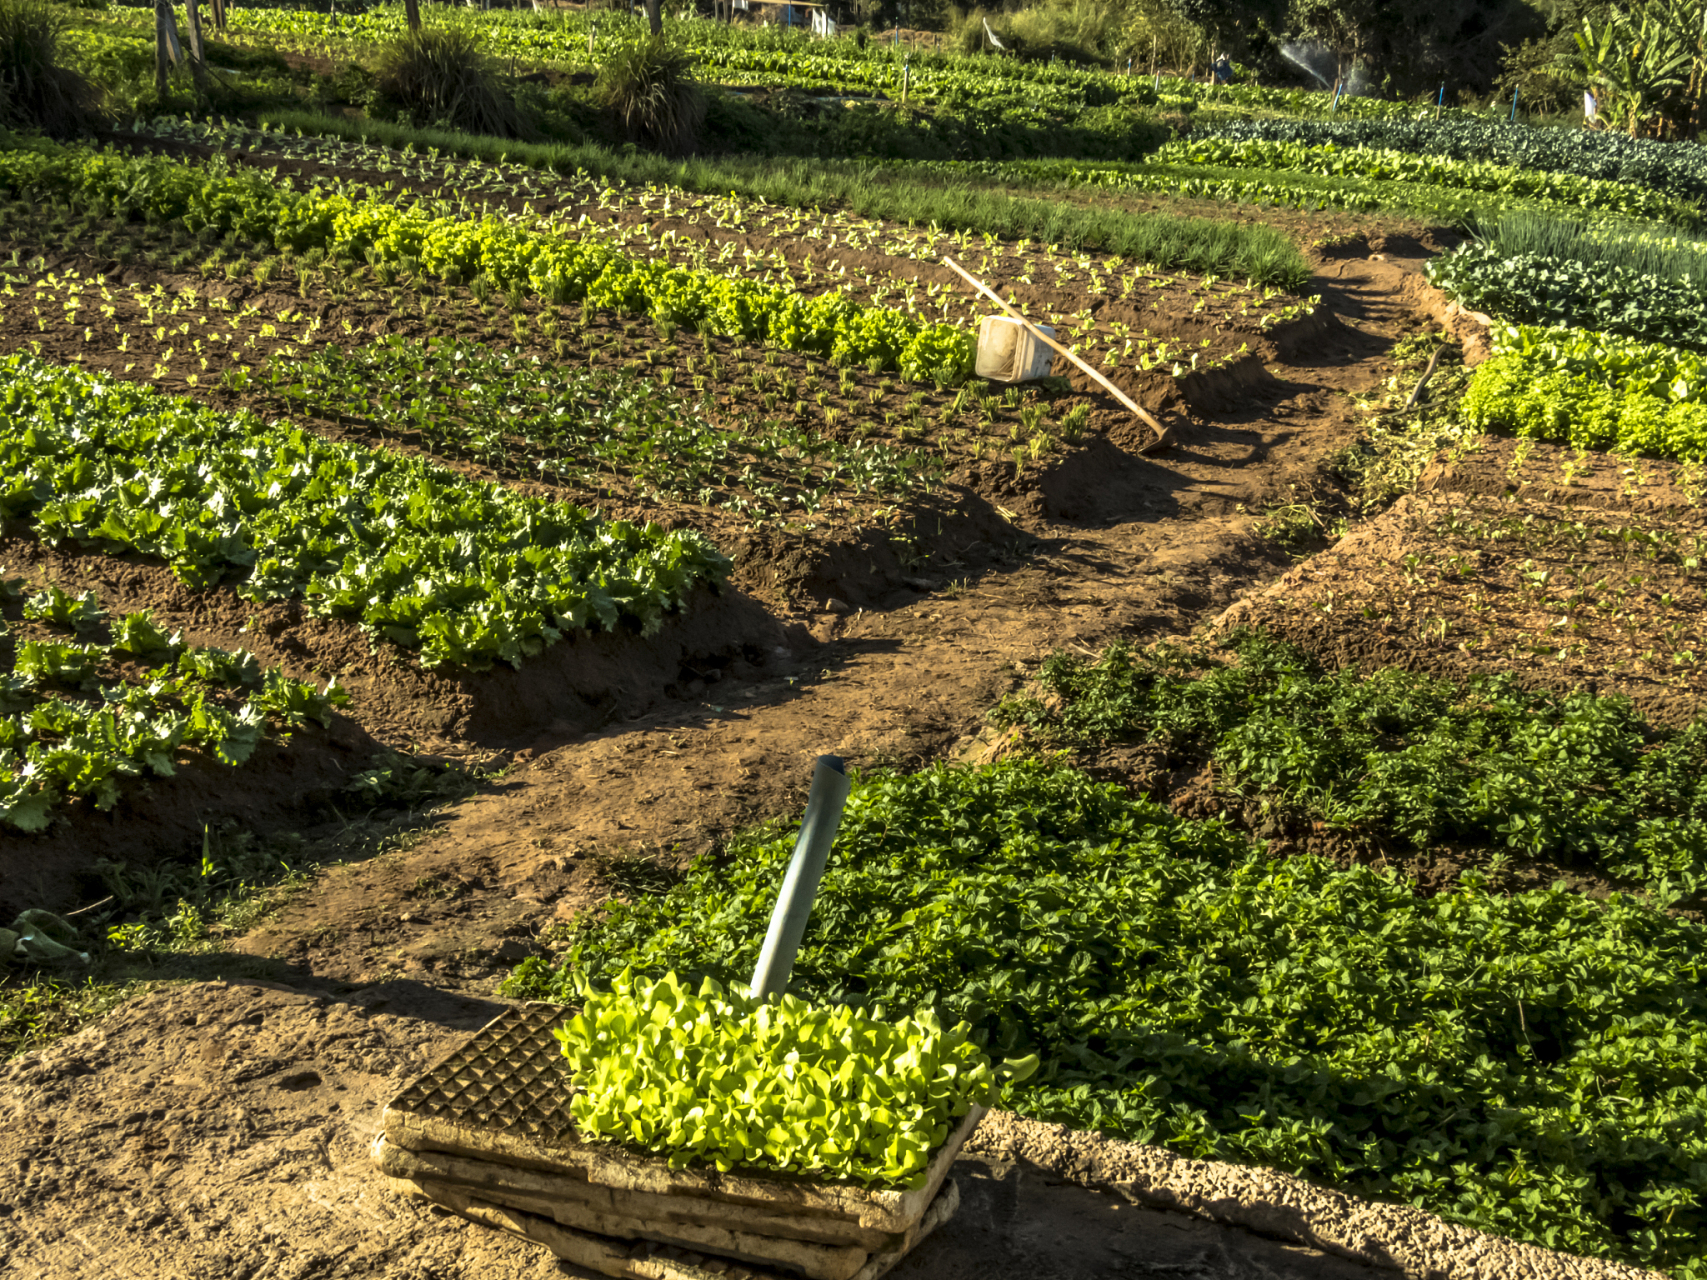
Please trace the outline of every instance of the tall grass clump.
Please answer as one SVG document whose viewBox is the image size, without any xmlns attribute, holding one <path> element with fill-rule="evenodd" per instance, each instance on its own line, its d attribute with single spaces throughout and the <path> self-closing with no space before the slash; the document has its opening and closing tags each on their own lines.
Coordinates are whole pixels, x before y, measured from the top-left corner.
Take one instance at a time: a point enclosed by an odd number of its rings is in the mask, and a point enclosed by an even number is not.
<svg viewBox="0 0 1707 1280">
<path fill-rule="evenodd" d="M 641 141 L 658 150 L 673 154 L 691 153 L 706 112 L 705 96 L 693 75 L 693 59 L 686 49 L 659 36 L 611 54 L 600 70 L 597 87 L 603 101 Z"/>
<path fill-rule="evenodd" d="M 496 66 L 473 31 L 454 27 L 433 27 L 404 32 L 382 47 L 379 55 L 375 88 L 378 100 L 410 118 L 410 122 L 503 137 L 521 137 L 530 132 L 514 102 L 502 86 Z"/>
<path fill-rule="evenodd" d="M 13 129 L 34 130 L 65 138 L 90 128 L 95 123 L 99 92 L 83 75 L 63 63 L 63 45 L 69 24 L 66 14 L 39 0 L 0 0 L 0 122 Z"/>
</svg>

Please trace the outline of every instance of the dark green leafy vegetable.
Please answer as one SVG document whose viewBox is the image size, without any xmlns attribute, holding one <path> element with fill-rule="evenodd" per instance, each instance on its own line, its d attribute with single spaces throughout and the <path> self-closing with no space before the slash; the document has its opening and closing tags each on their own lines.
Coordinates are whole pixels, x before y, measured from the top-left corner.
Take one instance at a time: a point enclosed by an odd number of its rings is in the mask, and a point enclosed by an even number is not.
<svg viewBox="0 0 1707 1280">
<path fill-rule="evenodd" d="M 1300 810 L 1329 829 L 1360 834 L 1389 848 L 1418 850 L 1445 842 L 1588 864 L 1644 885 L 1663 902 L 1693 897 L 1707 889 L 1707 723 L 1677 733 L 1652 727 L 1621 697 L 1526 691 L 1504 676 L 1479 678 L 1462 685 L 1392 668 L 1366 677 L 1354 671 L 1325 672 L 1296 648 L 1253 634 L 1230 640 L 1237 661 L 1164 649 L 1144 656 L 1123 645 L 1111 646 L 1095 664 L 1063 652 L 1049 657 L 1038 675 L 1043 697 L 1009 697 L 993 714 L 999 724 L 1026 724 L 1044 745 L 1156 739 L 1187 760 L 1209 760 L 1231 789 Z"/>
<path fill-rule="evenodd" d="M 1279 1167 L 1359 1192 L 1413 1203 L 1476 1226 L 1564 1250 L 1637 1260 L 1697 1280 L 1706 1218 L 1698 1198 L 1707 1157 L 1707 1023 L 1701 927 L 1620 896 L 1596 902 L 1563 887 L 1504 897 L 1472 875 L 1434 898 L 1420 898 L 1404 878 L 1364 867 L 1344 872 L 1311 855 L 1272 861 L 1218 824 L 1180 821 L 1160 806 L 1049 763 L 1011 762 L 975 771 L 938 767 L 908 778 L 875 777 L 854 788 L 790 988 L 809 1001 L 938 1009 L 943 1019 L 966 1019 L 989 1054 L 1038 1053 L 1039 1075 L 1004 1089 L 1003 1103 L 1027 1114 L 1161 1144 L 1181 1153 Z M 569 998 L 577 974 L 605 988 L 627 968 L 738 980 L 752 967 L 794 836 L 771 827 L 737 838 L 722 860 L 703 859 L 677 888 L 583 917 L 559 969 L 529 960 L 505 984 L 509 995 Z"/>
</svg>

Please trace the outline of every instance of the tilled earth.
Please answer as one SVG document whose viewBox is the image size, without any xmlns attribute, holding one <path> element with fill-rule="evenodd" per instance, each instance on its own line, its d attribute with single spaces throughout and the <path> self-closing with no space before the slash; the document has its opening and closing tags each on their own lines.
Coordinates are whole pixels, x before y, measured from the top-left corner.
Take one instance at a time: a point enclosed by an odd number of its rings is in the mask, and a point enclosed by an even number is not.
<svg viewBox="0 0 1707 1280">
<path fill-rule="evenodd" d="M 19 538 L 5 554 L 44 580 L 97 586 L 109 608 L 148 606 L 201 643 L 245 644 L 292 672 L 345 671 L 356 701 L 333 731 L 292 744 L 333 775 L 361 767 L 376 742 L 507 764 L 484 788 L 381 856 L 325 869 L 270 918 L 198 960 L 198 975 L 235 980 L 154 987 L 80 1034 L 17 1060 L 0 1075 L 1 1246 L 18 1267 L 53 1276 L 568 1275 L 538 1251 L 374 1190 L 363 1161 L 379 1110 L 394 1090 L 495 1012 L 495 983 L 518 960 L 546 949 L 557 924 L 610 895 L 613 866 L 637 856 L 665 869 L 715 846 L 744 823 L 797 813 L 814 756 L 833 751 L 857 766 L 912 766 L 969 749 L 988 707 L 1052 650 L 1189 633 L 1286 569 L 1288 558 L 1254 531 L 1254 513 L 1311 484 L 1361 427 L 1353 397 L 1383 382 L 1392 341 L 1417 329 L 1413 262 L 1353 254 L 1324 279 L 1323 296 L 1340 318 L 1309 347 L 1222 388 L 1217 404 L 1177 418 L 1173 448 L 1145 456 L 1143 431 L 1112 426 L 1042 476 L 1035 503 L 1004 515 L 1029 541 L 1009 559 L 960 558 L 942 547 L 906 586 L 873 589 L 855 605 L 785 579 L 704 602 L 703 616 L 625 652 L 611 636 L 516 672 L 453 681 L 363 652 L 360 637 L 280 611 L 239 610 L 174 588 L 159 570 L 50 552 Z M 1347 1276 L 1382 1269 L 1448 1275 L 1621 1274 L 1496 1242 L 1397 1246 L 1343 1238 L 1321 1224 L 1345 1208 L 1250 1214 L 1220 1166 L 1169 1165 L 1167 1172 L 1101 1177 L 1073 1141 L 1023 1141 L 995 1125 L 983 1149 L 956 1166 L 966 1200 L 960 1216 L 895 1273 L 907 1276 Z M 0 841 L 0 914 L 45 901 L 60 907 L 98 857 L 187 844 L 203 823 L 245 813 L 258 825 L 285 823 L 317 780 L 269 778 L 249 769 L 175 813 L 146 796 L 122 803 L 114 819 L 65 822 L 44 841 Z"/>
</svg>

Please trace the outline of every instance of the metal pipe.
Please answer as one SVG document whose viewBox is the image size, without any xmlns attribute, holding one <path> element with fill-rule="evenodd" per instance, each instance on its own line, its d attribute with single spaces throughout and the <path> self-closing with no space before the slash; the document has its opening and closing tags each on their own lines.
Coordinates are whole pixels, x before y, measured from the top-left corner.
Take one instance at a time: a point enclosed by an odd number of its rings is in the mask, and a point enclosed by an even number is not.
<svg viewBox="0 0 1707 1280">
<path fill-rule="evenodd" d="M 785 990 L 851 787 L 841 757 L 827 755 L 818 757 L 801 830 L 777 900 L 750 987 L 752 994 L 762 998 Z"/>
</svg>

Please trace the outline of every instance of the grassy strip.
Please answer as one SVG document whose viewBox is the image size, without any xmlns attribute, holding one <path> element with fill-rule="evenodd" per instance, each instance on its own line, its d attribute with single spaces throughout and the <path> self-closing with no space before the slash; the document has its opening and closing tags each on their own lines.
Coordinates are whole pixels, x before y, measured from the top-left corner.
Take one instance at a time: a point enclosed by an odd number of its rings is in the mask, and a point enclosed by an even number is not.
<svg viewBox="0 0 1707 1280">
<path fill-rule="evenodd" d="M 1505 677 L 1483 677 L 1464 686 L 1394 669 L 1366 678 L 1351 672 L 1325 673 L 1292 646 L 1249 634 L 1233 640 L 1236 661 L 1167 648 L 1141 655 L 1117 643 L 1094 664 L 1062 652 L 1044 662 L 1037 693 L 1009 697 L 993 713 L 998 725 L 1022 725 L 1043 745 L 1155 740 L 1174 762 L 1208 762 L 1235 792 L 1393 851 L 1418 851 L 1444 843 L 1589 866 L 1643 884 L 1662 905 L 1697 897 L 1707 885 L 1707 724 L 1677 734 L 1648 726 L 1624 698 L 1525 692 Z"/>
<path fill-rule="evenodd" d="M 100 375 L 68 370 L 22 354 L 1 359 L 0 515 L 31 517 L 40 536 L 161 558 L 195 587 L 240 576 L 239 593 L 254 600 L 305 598 L 316 612 L 352 620 L 396 643 L 418 647 L 423 665 L 516 663 L 576 629 L 616 628 L 625 619 L 649 633 L 701 583 L 721 581 L 731 564 L 699 535 L 609 521 L 569 504 L 520 497 L 501 485 L 478 483 L 420 459 L 333 443 L 284 423 L 266 424 L 248 413 L 225 414 Z"/>
<path fill-rule="evenodd" d="M 671 186 L 702 194 L 729 194 L 800 209 L 842 208 L 863 217 L 924 224 L 1011 240 L 1029 239 L 1067 248 L 1114 254 L 1160 267 L 1210 273 L 1298 291 L 1308 282 L 1311 271 L 1296 247 L 1278 230 L 1206 219 L 1134 214 L 1008 194 L 927 164 L 917 168 L 942 176 L 921 182 L 912 167 L 807 160 L 671 159 L 645 152 L 614 152 L 596 145 L 534 144 L 370 121 L 354 121 L 307 112 L 267 112 L 261 117 L 268 126 L 396 147 L 434 148 L 457 157 L 523 165 L 560 173 L 585 172 L 626 184 Z"/>
<path fill-rule="evenodd" d="M 1402 877 L 1365 868 L 1341 871 L 1310 855 L 1273 862 L 1218 824 L 1180 821 L 1158 805 L 1052 764 L 1011 762 L 975 771 L 938 767 L 908 778 L 878 777 L 855 786 L 790 986 L 809 1000 L 937 1008 L 946 1020 L 965 1018 L 990 1054 L 1038 1053 L 1039 1077 L 1005 1091 L 1004 1103 L 1025 1113 L 1163 1145 L 1187 1155 L 1274 1166 L 1366 1194 L 1408 1201 L 1478 1227 L 1572 1251 L 1676 1266 L 1675 1277 L 1703 1276 L 1696 1240 L 1707 1221 L 1694 1191 L 1707 1150 L 1707 1017 L 1700 994 L 1703 930 L 1622 897 L 1595 903 L 1561 888 L 1501 897 L 1469 875 L 1453 890 L 1425 900 Z M 509 995 L 565 998 L 579 975 L 606 987 L 627 967 L 746 980 L 792 847 L 793 832 L 771 827 L 739 837 L 720 859 L 700 861 L 678 887 L 582 918 L 559 968 L 530 960 L 505 985 Z"/>
<path fill-rule="evenodd" d="M 1495 332 L 1493 356 L 1477 367 L 1462 407 L 1468 424 L 1536 439 L 1563 441 L 1577 448 L 1707 462 L 1707 361 L 1700 353 L 1584 330 L 1501 325 Z"/>
<path fill-rule="evenodd" d="M 1650 276 L 1663 280 L 1707 281 L 1707 241 L 1697 240 L 1679 229 L 1596 223 L 1535 213 L 1514 212 L 1501 217 L 1482 237 L 1492 250 L 1510 257 L 1527 255 L 1577 263 L 1590 267 Z"/>
</svg>

